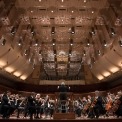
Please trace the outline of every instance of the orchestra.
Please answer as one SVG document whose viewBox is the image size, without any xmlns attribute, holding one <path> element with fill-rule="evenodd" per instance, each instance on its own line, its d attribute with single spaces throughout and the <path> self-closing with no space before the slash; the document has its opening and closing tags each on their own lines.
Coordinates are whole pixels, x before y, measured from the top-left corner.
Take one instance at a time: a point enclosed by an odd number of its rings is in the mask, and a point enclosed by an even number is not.
<svg viewBox="0 0 122 122">
<path fill-rule="evenodd" d="M 59 98 L 53 99 L 49 95 L 41 96 L 41 94 L 37 93 L 29 93 L 31 94 L 27 96 L 23 96 L 18 94 L 12 94 L 12 93 L 8 91 L 0 95 L 0 114 L 1 118 L 6 119 L 7 119 L 14 115 L 12 114 L 17 115 L 14 117 L 20 118 L 39 119 L 45 118 L 45 119 L 49 117 L 52 118 L 55 112 L 60 112 L 62 113 L 62 111 L 60 111 L 61 102 Z M 111 116 L 119 118 L 120 117 L 122 117 L 122 91 L 119 91 L 116 95 L 108 92 L 107 95 L 103 95 L 99 92 L 101 91 L 95 91 L 93 96 L 87 95 L 89 96 L 84 97 L 80 96 L 77 98 L 72 98 L 74 99 L 68 98 L 66 101 L 66 105 L 64 104 L 66 108 L 65 107 L 66 111 L 64 113 L 70 112 L 74 112 L 76 116 L 76 117 L 85 118 L 83 117 L 90 118 L 95 118 L 97 119 L 102 116 L 107 118 Z"/>
</svg>

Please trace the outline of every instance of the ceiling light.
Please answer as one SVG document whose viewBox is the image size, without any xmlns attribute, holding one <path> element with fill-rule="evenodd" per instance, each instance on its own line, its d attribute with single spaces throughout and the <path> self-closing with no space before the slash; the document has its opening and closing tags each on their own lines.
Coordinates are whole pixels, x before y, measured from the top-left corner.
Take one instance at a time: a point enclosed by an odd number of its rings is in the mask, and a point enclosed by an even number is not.
<svg viewBox="0 0 122 122">
<path fill-rule="evenodd" d="M 73 27 L 71 27 L 71 34 L 75 34 L 75 28 Z"/>
<path fill-rule="evenodd" d="M 19 72 L 14 72 L 13 74 L 18 77 L 22 74 Z"/>
<path fill-rule="evenodd" d="M 64 0 L 61 1 L 64 2 Z"/>
<path fill-rule="evenodd" d="M 83 1 L 86 2 L 86 0 Z"/>
<path fill-rule="evenodd" d="M 41 0 L 38 1 L 41 2 Z"/>
<path fill-rule="evenodd" d="M 6 62 L 1 60 L 0 61 L 0 66 L 1 68 L 5 66 L 6 64 Z"/>
<path fill-rule="evenodd" d="M 74 13 L 74 11 L 71 12 Z"/>
<path fill-rule="evenodd" d="M 100 80 L 104 79 L 105 78 L 101 75 L 99 75 L 96 77 Z"/>
<path fill-rule="evenodd" d="M 26 75 L 22 75 L 20 78 L 23 80 L 24 80 L 28 77 Z"/>
<path fill-rule="evenodd" d="M 52 10 L 51 12 L 53 13 L 55 11 Z"/>
<path fill-rule="evenodd" d="M 102 74 L 106 77 L 110 76 L 110 72 L 107 72 L 107 71 Z"/>
<path fill-rule="evenodd" d="M 55 34 L 55 27 L 52 27 L 51 32 L 51 34 Z"/>
<path fill-rule="evenodd" d="M 14 71 L 14 68 L 10 67 L 6 67 L 5 70 L 6 71 L 10 73 Z"/>
<path fill-rule="evenodd" d="M 111 67 L 110 70 L 113 74 L 114 73 L 120 70 L 119 69 L 118 67 Z"/>
</svg>

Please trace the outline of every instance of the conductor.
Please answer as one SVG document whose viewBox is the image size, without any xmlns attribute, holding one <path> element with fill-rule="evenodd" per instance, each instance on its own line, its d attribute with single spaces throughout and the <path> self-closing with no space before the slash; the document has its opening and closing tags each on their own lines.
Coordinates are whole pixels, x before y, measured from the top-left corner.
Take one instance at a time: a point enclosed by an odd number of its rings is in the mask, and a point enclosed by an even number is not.
<svg viewBox="0 0 122 122">
<path fill-rule="evenodd" d="M 58 89 L 60 93 L 59 95 L 59 99 L 62 100 L 67 100 L 67 93 L 70 89 L 70 87 L 66 86 L 64 82 L 63 81 L 59 87 L 58 85 Z"/>
</svg>

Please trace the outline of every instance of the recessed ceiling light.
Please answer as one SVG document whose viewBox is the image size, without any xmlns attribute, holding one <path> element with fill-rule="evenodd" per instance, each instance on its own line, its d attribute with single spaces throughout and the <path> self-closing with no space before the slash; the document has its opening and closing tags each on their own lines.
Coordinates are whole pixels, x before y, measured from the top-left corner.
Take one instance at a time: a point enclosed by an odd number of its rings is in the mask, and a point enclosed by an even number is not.
<svg viewBox="0 0 122 122">
<path fill-rule="evenodd" d="M 33 11 L 30 12 L 33 13 Z"/>
<path fill-rule="evenodd" d="M 51 12 L 53 13 L 55 11 L 52 10 Z"/>
</svg>

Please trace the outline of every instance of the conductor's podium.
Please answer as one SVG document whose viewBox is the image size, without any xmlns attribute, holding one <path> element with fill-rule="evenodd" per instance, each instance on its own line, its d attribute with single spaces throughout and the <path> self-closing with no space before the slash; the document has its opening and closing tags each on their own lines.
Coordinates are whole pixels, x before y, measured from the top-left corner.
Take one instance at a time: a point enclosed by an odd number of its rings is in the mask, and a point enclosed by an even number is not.
<svg viewBox="0 0 122 122">
<path fill-rule="evenodd" d="M 56 120 L 74 120 L 75 118 L 75 113 L 54 113 L 53 117 L 55 121 Z"/>
</svg>

